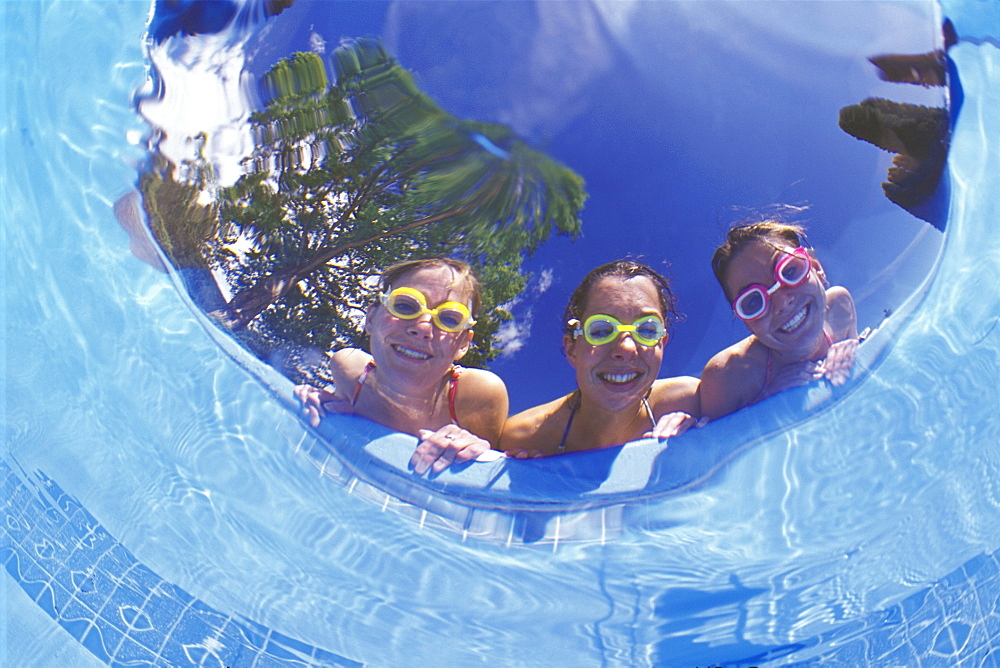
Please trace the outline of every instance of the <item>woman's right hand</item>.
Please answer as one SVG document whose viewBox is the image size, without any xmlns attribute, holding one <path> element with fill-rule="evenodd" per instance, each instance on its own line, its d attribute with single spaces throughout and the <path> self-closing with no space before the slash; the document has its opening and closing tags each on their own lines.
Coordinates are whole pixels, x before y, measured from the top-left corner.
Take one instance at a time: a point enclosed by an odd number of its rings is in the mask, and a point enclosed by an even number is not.
<svg viewBox="0 0 1000 668">
<path fill-rule="evenodd" d="M 322 419 L 329 413 L 336 413 L 341 414 L 353 412 L 353 406 L 348 398 L 340 396 L 337 392 L 315 387 L 307 384 L 295 386 L 293 392 L 302 404 L 302 412 L 312 427 L 318 427 Z"/>
</svg>

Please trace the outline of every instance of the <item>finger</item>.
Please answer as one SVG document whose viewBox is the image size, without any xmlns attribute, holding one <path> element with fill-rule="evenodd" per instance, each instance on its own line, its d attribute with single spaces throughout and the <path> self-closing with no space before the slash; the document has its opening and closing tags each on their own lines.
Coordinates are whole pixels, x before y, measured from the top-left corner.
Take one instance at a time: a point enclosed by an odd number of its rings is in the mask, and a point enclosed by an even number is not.
<svg viewBox="0 0 1000 668">
<path fill-rule="evenodd" d="M 353 412 L 353 406 L 349 401 L 337 398 L 338 399 L 329 400 L 319 404 L 322 409 L 330 413 L 344 414 Z"/>
<path fill-rule="evenodd" d="M 431 463 L 430 467 L 435 473 L 439 473 L 449 467 L 455 460 L 457 455 L 457 451 L 448 447 L 435 459 Z"/>
<path fill-rule="evenodd" d="M 466 445 L 457 451 L 455 457 L 455 461 L 461 462 L 479 459 L 484 453 L 490 451 L 490 446 L 488 442 L 482 439 L 475 438 L 471 443 Z"/>
<path fill-rule="evenodd" d="M 476 461 L 481 462 L 494 462 L 504 458 L 505 453 L 491 448 L 485 450 L 476 457 Z"/>
<path fill-rule="evenodd" d="M 427 471 L 433 462 L 437 459 L 446 448 L 435 441 L 438 434 L 427 430 L 419 430 L 418 433 L 421 437 L 421 441 L 418 445 L 410 459 L 410 465 L 417 474 L 421 475 Z"/>
<path fill-rule="evenodd" d="M 426 473 L 431 466 L 438 458 L 444 450 L 441 448 L 432 444 L 423 444 L 419 450 L 411 457 L 411 465 L 414 471 L 419 475 Z"/>
<path fill-rule="evenodd" d="M 653 431 L 654 435 L 659 439 L 663 439 L 678 435 L 687 429 L 683 428 L 686 421 L 694 419 L 686 413 L 682 412 L 675 412 L 664 415 L 658 422 Z"/>
<path fill-rule="evenodd" d="M 691 415 L 683 414 L 678 419 L 674 420 L 670 430 L 665 434 L 665 438 L 680 436 L 693 426 L 695 425 L 696 421 Z"/>
</svg>

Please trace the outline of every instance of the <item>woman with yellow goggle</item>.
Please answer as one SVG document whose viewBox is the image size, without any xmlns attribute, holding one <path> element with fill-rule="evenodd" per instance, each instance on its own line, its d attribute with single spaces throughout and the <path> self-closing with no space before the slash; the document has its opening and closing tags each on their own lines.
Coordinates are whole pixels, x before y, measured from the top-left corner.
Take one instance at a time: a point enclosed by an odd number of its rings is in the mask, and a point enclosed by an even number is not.
<svg viewBox="0 0 1000 668">
<path fill-rule="evenodd" d="M 380 278 L 380 299 L 366 311 L 365 329 L 369 336 L 369 351 L 352 348 L 338 350 L 330 356 L 329 369 L 335 381 L 335 388 L 320 389 L 305 384 L 295 388 L 306 416 L 315 427 L 327 413 L 355 413 L 401 432 L 413 434 L 420 441 L 409 463 L 416 473 L 438 472 L 455 463 L 483 457 L 499 440 L 508 409 L 507 391 L 501 379 L 487 370 L 462 368 L 455 363 L 468 352 L 473 336 L 474 316 L 480 305 L 479 283 L 466 263 L 446 258 L 406 262 L 388 268 Z"/>
<path fill-rule="evenodd" d="M 657 379 L 668 335 L 667 322 L 675 314 L 673 295 L 665 278 L 647 266 L 626 259 L 599 266 L 588 273 L 572 295 L 564 316 L 565 330 L 563 342 L 566 357 L 575 370 L 577 389 L 562 397 L 524 411 L 506 420 L 500 448 L 516 457 L 543 456 L 601 448 L 647 437 L 664 438 L 680 434 L 695 424 L 700 411 L 698 399 L 698 379 L 690 377 Z"/>
</svg>

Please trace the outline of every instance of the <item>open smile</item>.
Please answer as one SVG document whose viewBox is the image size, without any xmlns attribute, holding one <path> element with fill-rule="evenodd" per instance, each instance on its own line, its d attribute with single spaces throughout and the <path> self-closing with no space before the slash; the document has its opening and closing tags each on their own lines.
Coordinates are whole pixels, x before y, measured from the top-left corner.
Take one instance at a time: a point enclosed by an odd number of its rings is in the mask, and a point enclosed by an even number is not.
<svg viewBox="0 0 1000 668">
<path fill-rule="evenodd" d="M 810 305 L 806 304 L 785 323 L 785 324 L 778 328 L 779 332 L 787 334 L 793 332 L 805 322 L 809 313 Z"/>
<path fill-rule="evenodd" d="M 432 355 L 405 347 L 398 344 L 392 344 L 393 350 L 402 356 L 411 359 L 422 361 L 430 359 Z"/>
<path fill-rule="evenodd" d="M 597 373 L 598 377 L 609 383 L 618 385 L 630 383 L 642 375 L 640 372 L 630 372 L 626 373 Z"/>
</svg>

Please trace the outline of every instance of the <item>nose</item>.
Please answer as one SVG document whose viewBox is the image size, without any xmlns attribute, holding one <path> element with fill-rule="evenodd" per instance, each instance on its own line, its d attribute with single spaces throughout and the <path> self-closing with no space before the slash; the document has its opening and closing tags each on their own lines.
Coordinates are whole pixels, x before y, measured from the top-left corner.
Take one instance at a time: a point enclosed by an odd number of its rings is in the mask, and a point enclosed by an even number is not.
<svg viewBox="0 0 1000 668">
<path fill-rule="evenodd" d="M 612 344 L 614 347 L 613 356 L 617 359 L 629 359 L 637 353 L 638 345 L 634 340 L 630 332 L 622 332 Z"/>
<path fill-rule="evenodd" d="M 783 285 L 770 296 L 770 309 L 777 314 L 782 313 L 788 306 L 794 293 L 796 288 Z"/>
<path fill-rule="evenodd" d="M 433 333 L 432 315 L 424 313 L 417 318 L 410 320 L 406 331 L 411 335 L 426 338 L 430 338 Z"/>
</svg>

